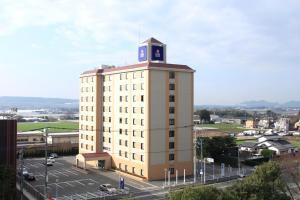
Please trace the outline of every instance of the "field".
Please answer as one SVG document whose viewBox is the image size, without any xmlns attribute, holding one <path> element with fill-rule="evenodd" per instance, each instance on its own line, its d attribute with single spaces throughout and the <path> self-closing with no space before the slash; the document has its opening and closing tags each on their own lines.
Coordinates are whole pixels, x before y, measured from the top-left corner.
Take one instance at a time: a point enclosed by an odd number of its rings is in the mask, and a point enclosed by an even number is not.
<svg viewBox="0 0 300 200">
<path fill-rule="evenodd" d="M 243 125 L 237 124 L 230 124 L 224 123 L 221 123 L 217 124 L 201 124 L 200 126 L 204 128 L 213 128 L 219 131 L 229 133 L 238 133 L 244 131 L 249 129 L 246 129 L 241 126 Z"/>
<path fill-rule="evenodd" d="M 18 123 L 17 128 L 19 132 L 23 132 L 37 130 L 42 130 L 42 129 L 47 127 L 49 132 L 49 133 L 62 132 L 74 132 L 78 130 L 79 126 L 77 122 L 69 122 L 64 121 L 60 122 L 30 122 Z"/>
</svg>

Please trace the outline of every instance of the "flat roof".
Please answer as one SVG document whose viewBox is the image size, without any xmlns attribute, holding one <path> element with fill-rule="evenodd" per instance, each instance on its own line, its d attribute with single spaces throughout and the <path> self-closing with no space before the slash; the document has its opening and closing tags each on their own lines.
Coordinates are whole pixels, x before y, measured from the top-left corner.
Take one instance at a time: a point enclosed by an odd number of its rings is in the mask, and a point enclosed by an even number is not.
<svg viewBox="0 0 300 200">
<path fill-rule="evenodd" d="M 196 71 L 186 65 L 174 64 L 162 63 L 146 62 L 142 62 L 144 63 L 139 63 L 131 65 L 115 67 L 111 68 L 97 69 L 89 70 L 82 73 L 81 75 L 94 74 L 99 74 L 111 72 L 115 72 L 124 70 L 137 69 L 145 67 L 148 69 L 159 69 L 182 70 L 189 72 L 194 72 Z"/>
</svg>

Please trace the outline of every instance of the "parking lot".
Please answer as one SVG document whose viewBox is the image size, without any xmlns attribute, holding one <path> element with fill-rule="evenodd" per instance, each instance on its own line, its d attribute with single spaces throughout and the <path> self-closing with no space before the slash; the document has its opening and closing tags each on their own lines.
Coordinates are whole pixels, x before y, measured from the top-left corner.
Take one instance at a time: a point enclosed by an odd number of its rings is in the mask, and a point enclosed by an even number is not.
<svg viewBox="0 0 300 200">
<path fill-rule="evenodd" d="M 110 197 L 115 196 L 116 198 L 121 195 L 132 194 L 130 195 L 139 194 L 146 194 L 150 191 L 162 189 L 160 187 L 146 182 L 138 181 L 126 177 L 122 177 L 125 179 L 125 190 L 119 190 L 111 194 L 99 190 L 99 186 L 102 184 L 111 184 L 115 188 L 119 188 L 119 180 L 120 176 L 115 172 L 111 171 L 98 171 L 87 173 L 77 170 L 72 167 L 74 157 L 62 157 L 60 158 L 56 158 L 52 166 L 48 166 L 48 192 L 53 197 L 57 197 L 57 199 L 90 199 Z M 24 166 L 28 171 L 29 173 L 33 173 L 36 179 L 35 181 L 26 182 L 32 187 L 36 189 L 42 197 L 44 193 L 45 183 L 45 165 L 43 164 L 44 158 L 34 158 L 32 159 L 24 159 Z"/>
</svg>

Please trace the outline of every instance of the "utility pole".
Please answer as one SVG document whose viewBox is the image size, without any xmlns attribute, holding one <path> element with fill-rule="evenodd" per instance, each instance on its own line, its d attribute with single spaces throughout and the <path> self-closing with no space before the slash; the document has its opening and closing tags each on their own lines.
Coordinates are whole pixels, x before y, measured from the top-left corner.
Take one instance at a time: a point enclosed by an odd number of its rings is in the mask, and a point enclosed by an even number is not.
<svg viewBox="0 0 300 200">
<path fill-rule="evenodd" d="M 23 194 L 24 180 L 23 171 L 24 165 L 24 161 L 23 157 L 24 153 L 24 147 L 22 147 L 20 154 L 21 168 L 21 170 L 20 183 L 21 181 L 20 185 L 21 195 L 20 199 L 23 200 Z"/>
<path fill-rule="evenodd" d="M 201 175 L 201 183 L 203 179 L 203 145 L 202 141 L 203 143 L 202 138 L 200 138 L 200 144 L 201 148 L 200 146 L 201 152 L 201 164 L 200 162 L 201 169 L 201 173 L 200 171 Z"/>
<path fill-rule="evenodd" d="M 194 183 L 196 183 L 196 146 L 197 142 L 196 137 L 196 131 L 193 131 L 194 139 L 193 137 L 194 143 L 194 160 L 193 158 L 194 164 Z"/>
<path fill-rule="evenodd" d="M 238 169 L 239 177 L 241 175 L 240 168 L 240 163 L 239 150 L 239 146 L 237 150 L 238 152 Z"/>
<path fill-rule="evenodd" d="M 44 129 L 45 135 L 45 175 L 44 186 L 45 184 L 44 191 L 44 195 L 46 200 L 48 195 L 47 184 L 48 180 L 47 167 L 47 162 L 48 152 L 47 154 L 48 144 L 47 140 L 48 136 L 48 128 L 46 128 Z"/>
</svg>

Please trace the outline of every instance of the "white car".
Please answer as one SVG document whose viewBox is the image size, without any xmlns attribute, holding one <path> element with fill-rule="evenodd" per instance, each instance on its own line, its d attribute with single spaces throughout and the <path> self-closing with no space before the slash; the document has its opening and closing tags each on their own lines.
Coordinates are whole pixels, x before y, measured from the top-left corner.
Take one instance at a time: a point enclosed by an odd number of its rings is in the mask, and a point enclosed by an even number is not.
<svg viewBox="0 0 300 200">
<path fill-rule="evenodd" d="M 47 160 L 47 162 L 55 163 L 55 159 L 53 157 L 49 157 Z"/>
<path fill-rule="evenodd" d="M 110 193 L 111 195 L 111 193 L 115 193 L 117 191 L 115 187 L 114 189 L 111 185 L 112 184 L 103 184 L 99 186 L 99 190 Z"/>
</svg>

